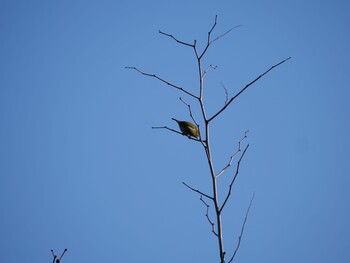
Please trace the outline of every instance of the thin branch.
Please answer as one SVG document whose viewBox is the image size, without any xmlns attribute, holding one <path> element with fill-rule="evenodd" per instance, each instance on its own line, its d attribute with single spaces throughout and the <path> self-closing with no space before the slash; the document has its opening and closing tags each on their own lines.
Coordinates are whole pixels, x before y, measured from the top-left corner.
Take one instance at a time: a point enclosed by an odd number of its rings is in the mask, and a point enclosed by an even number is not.
<svg viewBox="0 0 350 263">
<path fill-rule="evenodd" d="M 68 249 L 65 249 L 59 259 L 61 262 L 62 257 L 63 257 L 67 250 Z"/>
<path fill-rule="evenodd" d="M 55 261 L 57 257 L 54 253 L 52 249 L 51 248 L 51 252 L 53 256 L 53 263 L 55 263 Z"/>
<path fill-rule="evenodd" d="M 215 114 L 210 118 L 208 120 L 209 123 L 211 121 L 216 117 L 228 107 L 234 99 L 235 99 L 243 92 L 249 87 L 262 77 L 268 73 L 270 71 L 276 67 L 280 65 L 290 59 L 292 58 L 290 56 L 282 61 L 274 65 L 267 70 L 255 79 L 249 83 L 240 91 L 234 96 Z"/>
<path fill-rule="evenodd" d="M 61 260 L 64 255 L 67 251 L 67 249 L 64 250 L 59 259 L 57 256 L 57 254 L 56 256 L 54 252 L 52 248 L 51 251 L 51 252 L 53 256 L 53 263 L 60 263 Z"/>
<path fill-rule="evenodd" d="M 221 176 L 231 165 L 233 160 L 238 154 L 240 151 L 241 153 L 241 144 L 247 137 L 247 133 L 250 131 L 248 130 L 244 133 L 244 137 L 238 142 L 238 148 L 236 152 L 231 156 L 228 163 L 216 176 L 217 177 Z"/>
<path fill-rule="evenodd" d="M 229 190 L 223 203 L 219 210 L 220 214 L 226 204 L 231 194 L 232 187 L 236 179 L 239 172 L 240 164 L 249 146 L 249 143 L 244 150 L 240 158 L 237 163 L 237 166 L 235 174 L 230 184 L 229 189 Z"/>
<path fill-rule="evenodd" d="M 240 236 L 239 236 L 237 245 L 232 257 L 231 258 L 228 262 L 229 263 L 233 262 L 233 260 L 236 254 L 237 253 L 241 243 L 242 237 L 244 233 L 245 226 L 250 210 L 253 201 L 255 196 L 255 193 L 253 193 L 253 195 L 250 201 L 250 203 L 245 216 L 243 224 L 241 229 Z"/>
<path fill-rule="evenodd" d="M 208 198 L 209 199 L 213 200 L 213 197 L 210 196 L 206 194 L 201 191 L 200 191 L 197 189 L 195 189 L 184 182 L 182 182 L 184 185 L 193 191 L 200 194 L 202 196 L 204 196 Z"/>
<path fill-rule="evenodd" d="M 166 80 L 154 74 L 152 74 L 146 73 L 142 71 L 135 67 L 124 67 L 127 69 L 131 69 L 136 71 L 143 75 L 150 77 L 151 77 L 155 78 L 164 83 L 185 93 L 194 98 L 198 99 L 198 97 L 185 89 Z"/>
<path fill-rule="evenodd" d="M 215 225 L 211 220 L 209 216 L 209 210 L 210 206 L 203 200 L 202 195 L 201 195 L 200 199 L 206 207 L 206 215 L 205 215 L 209 223 L 212 227 L 212 233 L 216 236 L 218 237 L 218 235 L 215 230 Z"/>
<path fill-rule="evenodd" d="M 212 40 L 210 43 L 211 44 L 219 39 L 223 37 L 229 33 L 234 29 L 239 27 L 243 25 L 238 25 L 236 26 L 231 28 L 221 35 Z"/>
<path fill-rule="evenodd" d="M 205 76 L 210 69 L 216 70 L 215 69 L 218 67 L 216 65 L 214 66 L 210 64 L 203 72 L 202 78 L 203 80 Z"/>
<path fill-rule="evenodd" d="M 187 137 L 188 139 L 200 142 L 202 142 L 201 140 L 193 137 L 188 136 L 184 134 L 183 133 L 176 130 L 168 127 L 166 126 L 154 126 L 150 128 L 155 129 L 166 129 L 179 134 Z"/>
<path fill-rule="evenodd" d="M 172 35 L 161 31 L 160 29 L 159 32 L 159 33 L 169 37 L 176 41 L 177 43 L 187 46 L 194 48 L 196 44 L 196 40 L 194 40 L 194 44 L 192 44 L 182 41 L 179 40 Z"/>
<path fill-rule="evenodd" d="M 238 25 L 236 26 L 231 28 L 219 36 L 212 40 L 209 38 L 211 38 L 211 34 L 215 27 L 216 27 L 217 23 L 217 16 L 216 14 L 214 23 L 211 29 L 208 33 L 207 42 L 207 44 L 201 55 L 199 57 L 197 56 L 198 59 L 201 59 L 206 52 L 210 45 L 214 42 L 223 37 L 229 33 L 234 29 L 239 27 L 242 25 Z"/>
<path fill-rule="evenodd" d="M 225 92 L 225 101 L 224 105 L 226 105 L 228 100 L 228 92 L 226 88 L 222 82 L 221 81 L 221 86 L 222 86 Z"/>
<path fill-rule="evenodd" d="M 192 113 L 191 106 L 191 105 L 187 103 L 180 97 L 180 99 L 179 97 L 180 101 L 184 103 L 188 108 L 190 116 L 193 121 L 196 125 L 199 130 L 199 126 L 194 117 Z"/>
<path fill-rule="evenodd" d="M 198 59 L 199 60 L 200 60 L 206 52 L 210 45 L 212 43 L 210 39 L 212 31 L 213 31 L 217 24 L 217 14 L 215 17 L 214 23 L 212 27 L 208 33 L 207 42 L 207 44 L 205 48 L 201 54 L 199 57 L 196 51 L 196 55 Z"/>
</svg>

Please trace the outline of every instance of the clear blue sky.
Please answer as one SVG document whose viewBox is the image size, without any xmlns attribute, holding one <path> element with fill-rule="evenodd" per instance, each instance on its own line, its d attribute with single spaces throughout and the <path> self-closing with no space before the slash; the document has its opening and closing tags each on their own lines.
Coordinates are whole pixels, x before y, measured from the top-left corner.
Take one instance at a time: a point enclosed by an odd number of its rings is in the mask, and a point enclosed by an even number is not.
<svg viewBox="0 0 350 263">
<path fill-rule="evenodd" d="M 160 29 L 189 42 L 196 38 L 202 46 L 216 13 L 219 17 L 214 37 L 237 25 L 243 25 L 213 44 L 203 64 L 219 66 L 206 78 L 207 110 L 210 114 L 224 104 L 225 94 L 220 83 L 224 83 L 230 96 L 271 66 L 289 56 L 293 59 L 277 68 L 251 87 L 213 123 L 212 134 L 214 160 L 217 171 L 225 165 L 245 130 L 251 130 L 246 142 L 251 145 L 243 161 L 234 192 L 224 214 L 224 226 L 227 254 L 232 253 L 251 195 L 255 191 L 255 198 L 236 262 L 287 263 L 308 263 L 349 262 L 350 227 L 349 114 L 350 9 L 348 1 L 260 1 L 115 1 L 4 1 L 0 1 L 0 262 L 52 262 L 51 249 L 59 253 L 68 248 L 62 263 L 79 262 L 219 262 L 216 241 L 204 216 L 205 208 L 196 194 L 183 186 L 182 181 L 209 192 L 210 179 L 203 151 L 199 144 L 165 130 L 151 130 L 152 126 L 165 125 L 176 128 L 171 118 L 189 119 L 187 109 L 179 100 L 179 95 L 194 105 L 189 98 L 155 80 L 124 69 L 124 66 L 136 66 L 150 73 L 156 73 L 196 93 L 197 77 L 194 56 L 191 50 L 157 33 Z M 225 176 L 232 176 L 233 169 Z"/>
</svg>

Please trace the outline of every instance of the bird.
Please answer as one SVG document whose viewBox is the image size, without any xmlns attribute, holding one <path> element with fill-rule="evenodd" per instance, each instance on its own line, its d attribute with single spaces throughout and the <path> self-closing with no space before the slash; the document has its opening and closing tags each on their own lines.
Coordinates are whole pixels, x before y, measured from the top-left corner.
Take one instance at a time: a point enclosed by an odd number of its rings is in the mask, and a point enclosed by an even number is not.
<svg viewBox="0 0 350 263">
<path fill-rule="evenodd" d="M 198 127 L 194 124 L 190 122 L 184 121 L 180 121 L 174 118 L 171 119 L 177 122 L 182 133 L 190 138 L 192 135 L 192 137 L 199 138 L 200 133 Z"/>
</svg>

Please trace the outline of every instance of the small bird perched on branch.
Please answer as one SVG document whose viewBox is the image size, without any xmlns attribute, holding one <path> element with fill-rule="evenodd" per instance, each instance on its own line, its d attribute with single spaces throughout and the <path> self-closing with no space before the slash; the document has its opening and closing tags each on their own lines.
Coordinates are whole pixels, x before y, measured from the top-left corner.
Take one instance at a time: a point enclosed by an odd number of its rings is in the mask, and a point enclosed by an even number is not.
<svg viewBox="0 0 350 263">
<path fill-rule="evenodd" d="M 177 122 L 182 133 L 187 136 L 189 137 L 193 136 L 192 137 L 198 138 L 200 133 L 198 127 L 194 124 L 190 122 L 185 121 L 181 121 L 177 120 L 174 118 L 171 119 Z"/>
</svg>

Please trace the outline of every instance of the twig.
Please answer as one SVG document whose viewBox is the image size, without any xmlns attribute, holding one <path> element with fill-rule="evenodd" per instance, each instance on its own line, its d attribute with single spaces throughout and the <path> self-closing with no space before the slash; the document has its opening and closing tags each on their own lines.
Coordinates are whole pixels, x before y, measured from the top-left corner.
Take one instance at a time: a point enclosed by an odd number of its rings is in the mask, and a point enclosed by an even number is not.
<svg viewBox="0 0 350 263">
<path fill-rule="evenodd" d="M 221 86 L 222 86 L 225 92 L 225 94 L 226 96 L 224 105 L 226 105 L 228 100 L 228 93 L 226 88 L 222 82 L 221 81 Z"/>
<path fill-rule="evenodd" d="M 221 176 L 231 165 L 233 160 L 238 154 L 240 151 L 241 153 L 241 144 L 246 137 L 247 139 L 247 133 L 250 131 L 248 130 L 244 133 L 244 137 L 238 142 L 238 148 L 236 152 L 231 156 L 228 163 L 216 176 L 217 177 Z"/>
<path fill-rule="evenodd" d="M 259 76 L 249 83 L 241 90 L 226 103 L 221 109 L 210 118 L 208 119 L 208 123 L 209 122 L 219 115 L 222 112 L 226 109 L 228 105 L 230 105 L 233 100 L 235 99 L 243 92 L 249 87 L 262 77 L 268 73 L 270 71 L 276 67 L 280 65 L 290 59 L 292 58 L 290 56 L 282 61 L 274 65 L 267 70 Z"/>
<path fill-rule="evenodd" d="M 211 44 L 216 41 L 222 37 L 223 37 L 227 34 L 231 32 L 232 30 L 241 26 L 243 25 L 238 25 L 236 26 L 231 28 L 221 35 L 212 40 L 210 43 Z"/>
<path fill-rule="evenodd" d="M 196 125 L 199 130 L 199 126 L 194 117 L 192 113 L 191 107 L 190 104 L 186 103 L 180 96 L 179 100 L 180 98 L 180 101 L 184 103 L 188 108 L 190 116 L 193 121 Z"/>
<path fill-rule="evenodd" d="M 194 48 L 196 44 L 196 40 L 194 40 L 194 44 L 192 44 L 182 41 L 179 40 L 172 35 L 161 31 L 160 29 L 159 32 L 159 33 L 169 37 L 176 41 L 177 43 L 187 46 L 189 46 Z"/>
<path fill-rule="evenodd" d="M 253 193 L 253 195 L 250 201 L 250 203 L 245 216 L 243 224 L 241 229 L 240 236 L 239 236 L 237 245 L 232 257 L 231 258 L 228 262 L 229 263 L 233 262 L 233 260 L 240 246 L 242 238 L 244 232 L 245 226 L 250 210 L 251 206 L 255 196 L 255 193 Z"/>
<path fill-rule="evenodd" d="M 57 259 L 57 255 L 55 255 L 53 249 L 51 249 L 51 252 L 53 256 L 53 263 L 60 263 L 61 260 L 65 253 L 66 253 L 67 249 L 64 250 L 60 257 L 60 258 Z"/>
<path fill-rule="evenodd" d="M 198 56 L 196 57 L 200 60 L 206 52 L 212 42 L 211 39 L 210 41 L 212 31 L 213 31 L 217 24 L 217 14 L 215 17 L 214 23 L 212 27 L 208 33 L 207 40 L 207 44 L 205 48 L 200 56 Z"/>
<path fill-rule="evenodd" d="M 223 37 L 229 33 L 234 29 L 242 25 L 240 25 L 233 27 L 232 28 L 228 30 L 224 33 L 212 40 L 209 38 L 211 38 L 211 34 L 215 27 L 216 27 L 217 23 L 217 14 L 215 17 L 214 23 L 211 29 L 208 33 L 207 42 L 207 44 L 201 55 L 197 58 L 200 59 L 201 59 L 206 52 L 210 45 L 214 42 Z"/>
<path fill-rule="evenodd" d="M 51 252 L 53 256 L 53 263 L 55 263 L 55 261 L 57 257 L 54 253 L 52 249 L 51 248 Z"/>
<path fill-rule="evenodd" d="M 244 150 L 240 158 L 237 163 L 237 166 L 235 174 L 230 184 L 229 189 L 229 190 L 223 203 L 220 209 L 219 210 L 220 214 L 222 210 L 226 204 L 230 196 L 232 187 L 236 179 L 239 172 L 240 165 L 241 161 L 243 158 L 249 146 L 249 143 Z"/>
<path fill-rule="evenodd" d="M 131 69 L 136 71 L 143 75 L 150 77 L 151 77 L 155 78 L 164 83 L 185 93 L 194 98 L 198 99 L 198 97 L 185 89 L 166 80 L 154 74 L 146 73 L 142 71 L 135 67 L 124 67 L 127 69 Z"/>
<path fill-rule="evenodd" d="M 210 65 L 203 71 L 202 80 L 211 68 L 212 69 L 214 70 L 218 67 L 215 65 L 216 66 Z"/>
<path fill-rule="evenodd" d="M 184 182 L 182 182 L 184 185 L 193 191 L 200 194 L 202 196 L 204 196 L 208 198 L 209 199 L 213 200 L 213 197 L 210 196 L 202 192 L 197 189 L 195 189 Z"/>
<path fill-rule="evenodd" d="M 212 227 L 212 233 L 216 236 L 218 237 L 218 235 L 215 230 L 215 225 L 211 220 L 209 216 L 209 210 L 210 206 L 203 200 L 202 195 L 201 195 L 200 199 L 206 207 L 206 215 L 205 215 L 209 223 Z"/>
</svg>

